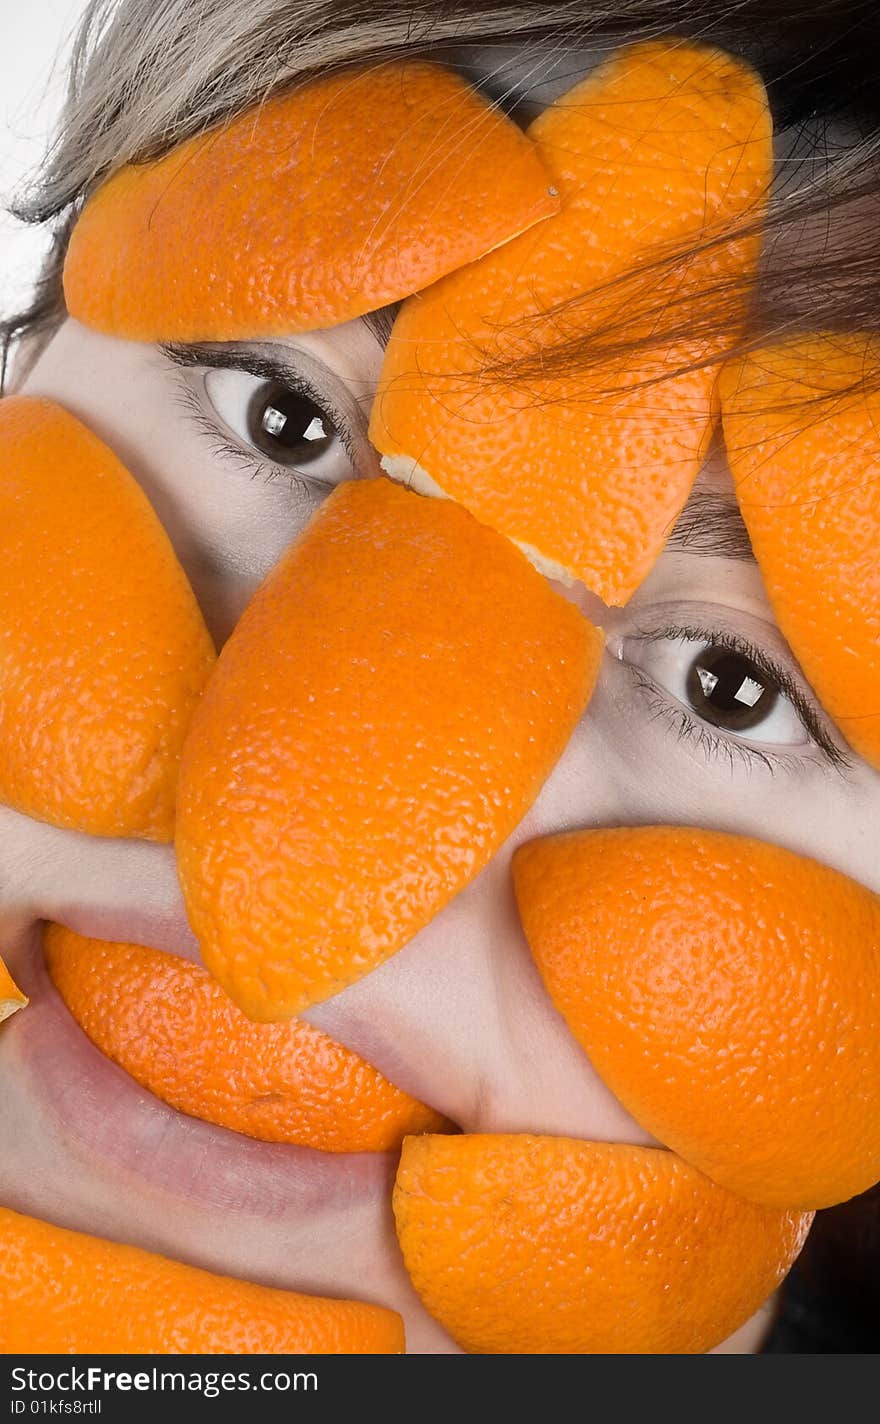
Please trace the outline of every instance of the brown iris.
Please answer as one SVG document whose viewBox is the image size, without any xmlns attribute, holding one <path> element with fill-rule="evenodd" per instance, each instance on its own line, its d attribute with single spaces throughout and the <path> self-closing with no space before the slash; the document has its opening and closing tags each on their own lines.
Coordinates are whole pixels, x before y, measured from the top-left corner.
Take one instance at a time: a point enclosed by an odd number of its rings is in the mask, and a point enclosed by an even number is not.
<svg viewBox="0 0 880 1424">
<path fill-rule="evenodd" d="M 338 437 L 337 430 L 325 411 L 310 397 L 279 382 L 268 382 L 260 385 L 247 405 L 247 436 L 256 448 L 273 460 L 301 467 L 319 459 L 331 448 Z"/>
<path fill-rule="evenodd" d="M 686 691 L 689 704 L 701 718 L 713 725 L 734 732 L 746 731 L 759 725 L 773 708 L 779 696 L 778 690 L 765 673 L 744 655 L 723 647 L 711 645 L 701 650 L 694 658 L 686 675 Z"/>
</svg>

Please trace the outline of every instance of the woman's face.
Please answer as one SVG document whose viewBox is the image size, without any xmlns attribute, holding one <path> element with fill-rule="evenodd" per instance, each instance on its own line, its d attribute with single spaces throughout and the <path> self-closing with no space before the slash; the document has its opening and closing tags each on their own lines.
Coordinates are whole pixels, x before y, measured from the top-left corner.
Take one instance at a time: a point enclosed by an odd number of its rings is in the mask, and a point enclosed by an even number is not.
<svg viewBox="0 0 880 1424">
<path fill-rule="evenodd" d="M 829 864 L 880 893 L 876 846 L 880 779 L 847 745 L 826 716 L 774 623 L 721 452 L 714 453 L 651 576 L 624 610 L 606 611 L 591 595 L 570 592 L 608 635 L 602 671 L 590 706 L 528 816 L 475 882 L 394 959 L 305 1016 L 468 1132 L 528 1131 L 623 1142 L 651 1142 L 600 1080 L 549 1001 L 521 931 L 512 896 L 509 860 L 520 842 L 561 829 L 655 823 L 700 825 L 767 840 Z M 171 850 L 134 844 L 113 846 L 27 824 L 4 812 L 39 870 L 37 902 L 16 927 L 13 969 L 35 1002 L 0 1034 L 3 1140 L 15 1146 L 0 1162 L 0 1201 L 26 1212 L 236 1276 L 331 1296 L 367 1296 L 403 1312 L 411 1351 L 452 1351 L 457 1348 L 418 1303 L 399 1259 L 389 1205 L 394 1159 L 371 1154 L 336 1157 L 255 1142 L 182 1116 L 146 1094 L 86 1042 L 41 974 L 35 920 L 61 914 L 75 927 L 196 955 L 179 903 Z M 102 438 L 140 481 L 174 542 L 218 645 L 228 636 L 255 589 L 334 485 L 380 472 L 365 432 L 390 315 L 283 340 L 166 348 L 105 337 L 67 319 L 18 388 L 60 402 Z M 526 118 L 590 69 L 591 55 L 528 57 L 522 51 L 481 48 L 451 55 L 469 77 L 497 75 L 497 88 L 520 86 Z M 754 1348 L 763 1328 L 757 1319 L 726 1348 Z M 264 414 L 272 408 L 287 416 L 281 436 Z"/>
</svg>

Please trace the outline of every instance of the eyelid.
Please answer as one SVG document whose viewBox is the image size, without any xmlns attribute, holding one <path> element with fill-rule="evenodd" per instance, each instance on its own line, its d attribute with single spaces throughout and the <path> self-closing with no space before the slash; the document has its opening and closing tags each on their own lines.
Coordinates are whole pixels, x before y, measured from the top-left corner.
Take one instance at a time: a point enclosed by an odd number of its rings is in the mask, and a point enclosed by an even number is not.
<svg viewBox="0 0 880 1424">
<path fill-rule="evenodd" d="M 258 379 L 277 382 L 310 399 L 327 412 L 355 469 L 376 461 L 368 457 L 372 448 L 367 441 L 367 419 L 357 400 L 342 380 L 311 353 L 297 352 L 296 362 L 268 349 L 257 351 L 232 344 L 216 347 L 206 343 L 158 343 L 159 351 L 177 367 L 241 371 Z M 275 464 L 264 455 L 260 457 L 265 464 Z M 332 395 L 327 388 L 333 386 Z"/>
</svg>

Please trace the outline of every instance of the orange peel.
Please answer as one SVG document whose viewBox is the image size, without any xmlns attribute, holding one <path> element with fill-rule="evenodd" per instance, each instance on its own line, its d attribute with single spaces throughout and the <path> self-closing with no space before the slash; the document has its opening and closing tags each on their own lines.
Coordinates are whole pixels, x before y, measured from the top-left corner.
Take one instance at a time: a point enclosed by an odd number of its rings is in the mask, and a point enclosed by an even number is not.
<svg viewBox="0 0 880 1424">
<path fill-rule="evenodd" d="M 346 1354 L 403 1353 L 403 1322 L 395 1312 L 361 1302 L 325 1299 L 258 1285 L 187 1266 L 131 1246 L 109 1242 L 0 1208 L 0 1335 L 5 1353 L 38 1354 Z"/>
<path fill-rule="evenodd" d="M 835 1205 L 880 1180 L 880 897 L 836 870 L 768 843 L 708 830 L 660 826 L 567 833 L 528 843 L 514 853 L 513 872 L 521 920 L 539 971 L 556 1006 L 602 1078 L 644 1128 L 717 1183 L 758 1203 L 807 1209 Z"/>
<path fill-rule="evenodd" d="M 854 749 L 876 768 L 880 768 L 880 502 L 876 488 L 880 462 L 880 398 L 876 378 L 880 370 L 880 342 L 874 334 L 848 333 L 796 336 L 728 363 L 719 382 L 725 443 L 740 506 L 777 622 L 819 697 Z"/>
<path fill-rule="evenodd" d="M 255 1024 L 244 1016 L 203 968 L 176 956 L 140 946 L 89 940 L 59 926 L 49 926 L 43 945 L 49 974 L 67 1008 L 96 1047 L 151 1092 L 179 1111 L 264 1141 L 281 1142 L 334 1152 L 381 1152 L 398 1150 L 406 1134 L 446 1131 L 452 1126 L 440 1115 L 392 1084 L 367 1062 L 308 1023 Z"/>
<path fill-rule="evenodd" d="M 9 972 L 1 957 L 0 960 L 0 1023 L 28 1004 L 29 1000 L 18 987 Z"/>
<path fill-rule="evenodd" d="M 165 532 L 137 482 L 105 444 L 65 409 L 48 400 L 16 395 L 0 402 L 0 454 L 5 472 L 0 491 L 0 658 L 3 668 L 3 694 L 0 700 L 0 801 L 33 818 L 96 835 L 172 839 L 176 777 L 186 726 L 215 661 L 214 649 L 193 594 Z"/>
<path fill-rule="evenodd" d="M 408 300 L 394 325 L 369 430 L 388 473 L 422 492 L 447 495 L 519 544 L 551 576 L 581 579 L 608 604 L 623 604 L 651 569 L 700 469 L 714 427 L 713 394 L 718 358 L 741 328 L 759 249 L 756 227 L 772 173 L 771 125 L 765 90 L 749 67 L 722 53 L 677 39 L 626 46 L 538 117 L 529 130 L 562 196 L 562 212 L 508 245 Z M 541 374 L 547 351 L 571 343 L 593 342 L 592 356 L 568 359 L 566 375 Z M 662 341 L 652 335 L 663 308 L 677 330 L 695 329 L 689 335 Z M 516 361 L 526 357 L 530 375 L 516 376 Z"/>
<path fill-rule="evenodd" d="M 176 846 L 187 911 L 206 965 L 245 1013 L 258 1021 L 291 1017 L 365 975 L 406 943 L 482 869 L 534 800 L 588 702 L 601 655 L 602 635 L 505 540 L 451 502 L 424 499 L 385 479 L 345 483 L 331 495 L 255 596 L 229 640 L 191 725 L 181 769 Z"/>
<path fill-rule="evenodd" d="M 528 1134 L 408 1138 L 403 1148 L 393 1199 L 398 1237 L 407 1271 L 426 1308 L 467 1352 L 475 1353 L 636 1354 L 705 1352 L 726 1338 L 756 1311 L 784 1277 L 803 1245 L 813 1214 L 759 1207 L 721 1189 L 669 1151 Z"/>
<path fill-rule="evenodd" d="M 401 61 L 324 77 L 248 110 L 222 127 L 188 139 L 157 160 L 126 166 L 109 178 L 87 202 L 72 232 L 64 270 L 64 293 L 70 315 L 100 331 L 138 341 L 249 340 L 336 325 L 398 300 L 503 243 L 559 209 L 548 175 L 535 148 L 520 130 L 452 71 L 425 61 Z"/>
</svg>

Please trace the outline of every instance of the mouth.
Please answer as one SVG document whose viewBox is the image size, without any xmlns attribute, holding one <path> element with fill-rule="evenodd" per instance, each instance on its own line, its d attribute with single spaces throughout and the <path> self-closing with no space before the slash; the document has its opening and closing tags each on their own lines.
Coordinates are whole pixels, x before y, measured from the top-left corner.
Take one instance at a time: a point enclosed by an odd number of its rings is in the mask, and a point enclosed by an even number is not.
<svg viewBox="0 0 880 1424">
<path fill-rule="evenodd" d="M 438 1113 L 397 1087 L 361 1056 L 302 1020 L 264 1024 L 247 1019 L 204 968 L 158 950 L 133 944 L 87 939 L 51 924 L 44 934 L 44 952 L 50 978 L 72 1016 L 100 1051 L 168 1105 L 190 1116 L 262 1140 L 341 1153 L 399 1149 L 405 1136 L 426 1132 L 446 1132 L 452 1125 Z"/>
<path fill-rule="evenodd" d="M 397 1244 L 391 1203 L 400 1150 L 334 1152 L 252 1138 L 218 1124 L 195 1119 L 160 1100 L 96 1047 L 70 1013 L 50 977 L 39 932 L 34 931 L 17 970 L 18 981 L 31 998 L 27 1012 L 15 1015 L 3 1026 L 3 1063 L 14 1090 L 0 1112 L 6 1133 L 19 1144 L 16 1154 L 0 1155 L 0 1202 L 12 1211 L 108 1241 L 126 1244 L 222 1276 L 312 1296 L 359 1300 L 397 1310 L 406 1320 L 409 1353 L 460 1353 L 459 1347 L 426 1312 L 407 1277 Z"/>
<path fill-rule="evenodd" d="M 37 1181 L 21 1180 L 17 1193 L 2 1192 L 7 1206 L 56 1224 L 139 1246 L 163 1256 L 257 1284 L 293 1289 L 309 1295 L 364 1299 L 399 1311 L 406 1322 L 408 1353 L 460 1353 L 470 1336 L 430 1301 L 437 1282 L 434 1262 L 426 1284 L 413 1276 L 390 1209 L 401 1162 L 399 1150 L 335 1152 L 254 1138 L 181 1112 L 147 1090 L 92 1043 L 65 1003 L 35 934 L 31 956 L 20 976 L 31 1000 L 27 1013 L 17 1014 L 4 1030 L 4 1056 L 8 1044 L 23 1082 L 27 1102 L 61 1150 L 42 1159 Z M 445 1135 L 408 1136 L 408 1147 L 463 1143 L 482 1152 L 482 1142 L 529 1151 L 536 1142 L 544 1153 L 574 1153 L 578 1161 L 597 1155 L 614 1165 L 646 1150 L 557 1138 L 459 1136 L 449 1123 Z M 662 1181 L 683 1167 L 666 1152 L 647 1151 Z M 64 1173 L 63 1207 L 58 1207 L 57 1161 Z M 772 1288 L 761 1279 L 754 1300 Z M 551 1246 L 555 1252 L 558 1226 L 551 1223 Z M 85 1174 L 87 1192 L 77 1185 L 77 1173 Z M 469 1325 L 474 1307 L 467 1305 L 465 1325 Z M 518 1196 L 511 1180 L 504 1193 Z M 594 1353 L 579 1344 L 575 1353 Z"/>
<path fill-rule="evenodd" d="M 283 1142 L 259 1141 L 223 1126 L 190 1117 L 156 1097 L 97 1049 L 73 1018 L 51 980 L 43 956 L 36 947 L 24 977 L 31 1000 L 28 1012 L 6 1026 L 10 1049 L 17 1055 L 30 1097 L 78 1160 L 107 1168 L 113 1176 L 158 1190 L 162 1195 L 200 1207 L 270 1221 L 316 1209 L 329 1210 L 387 1198 L 399 1155 L 395 1151 L 332 1152 Z"/>
</svg>

